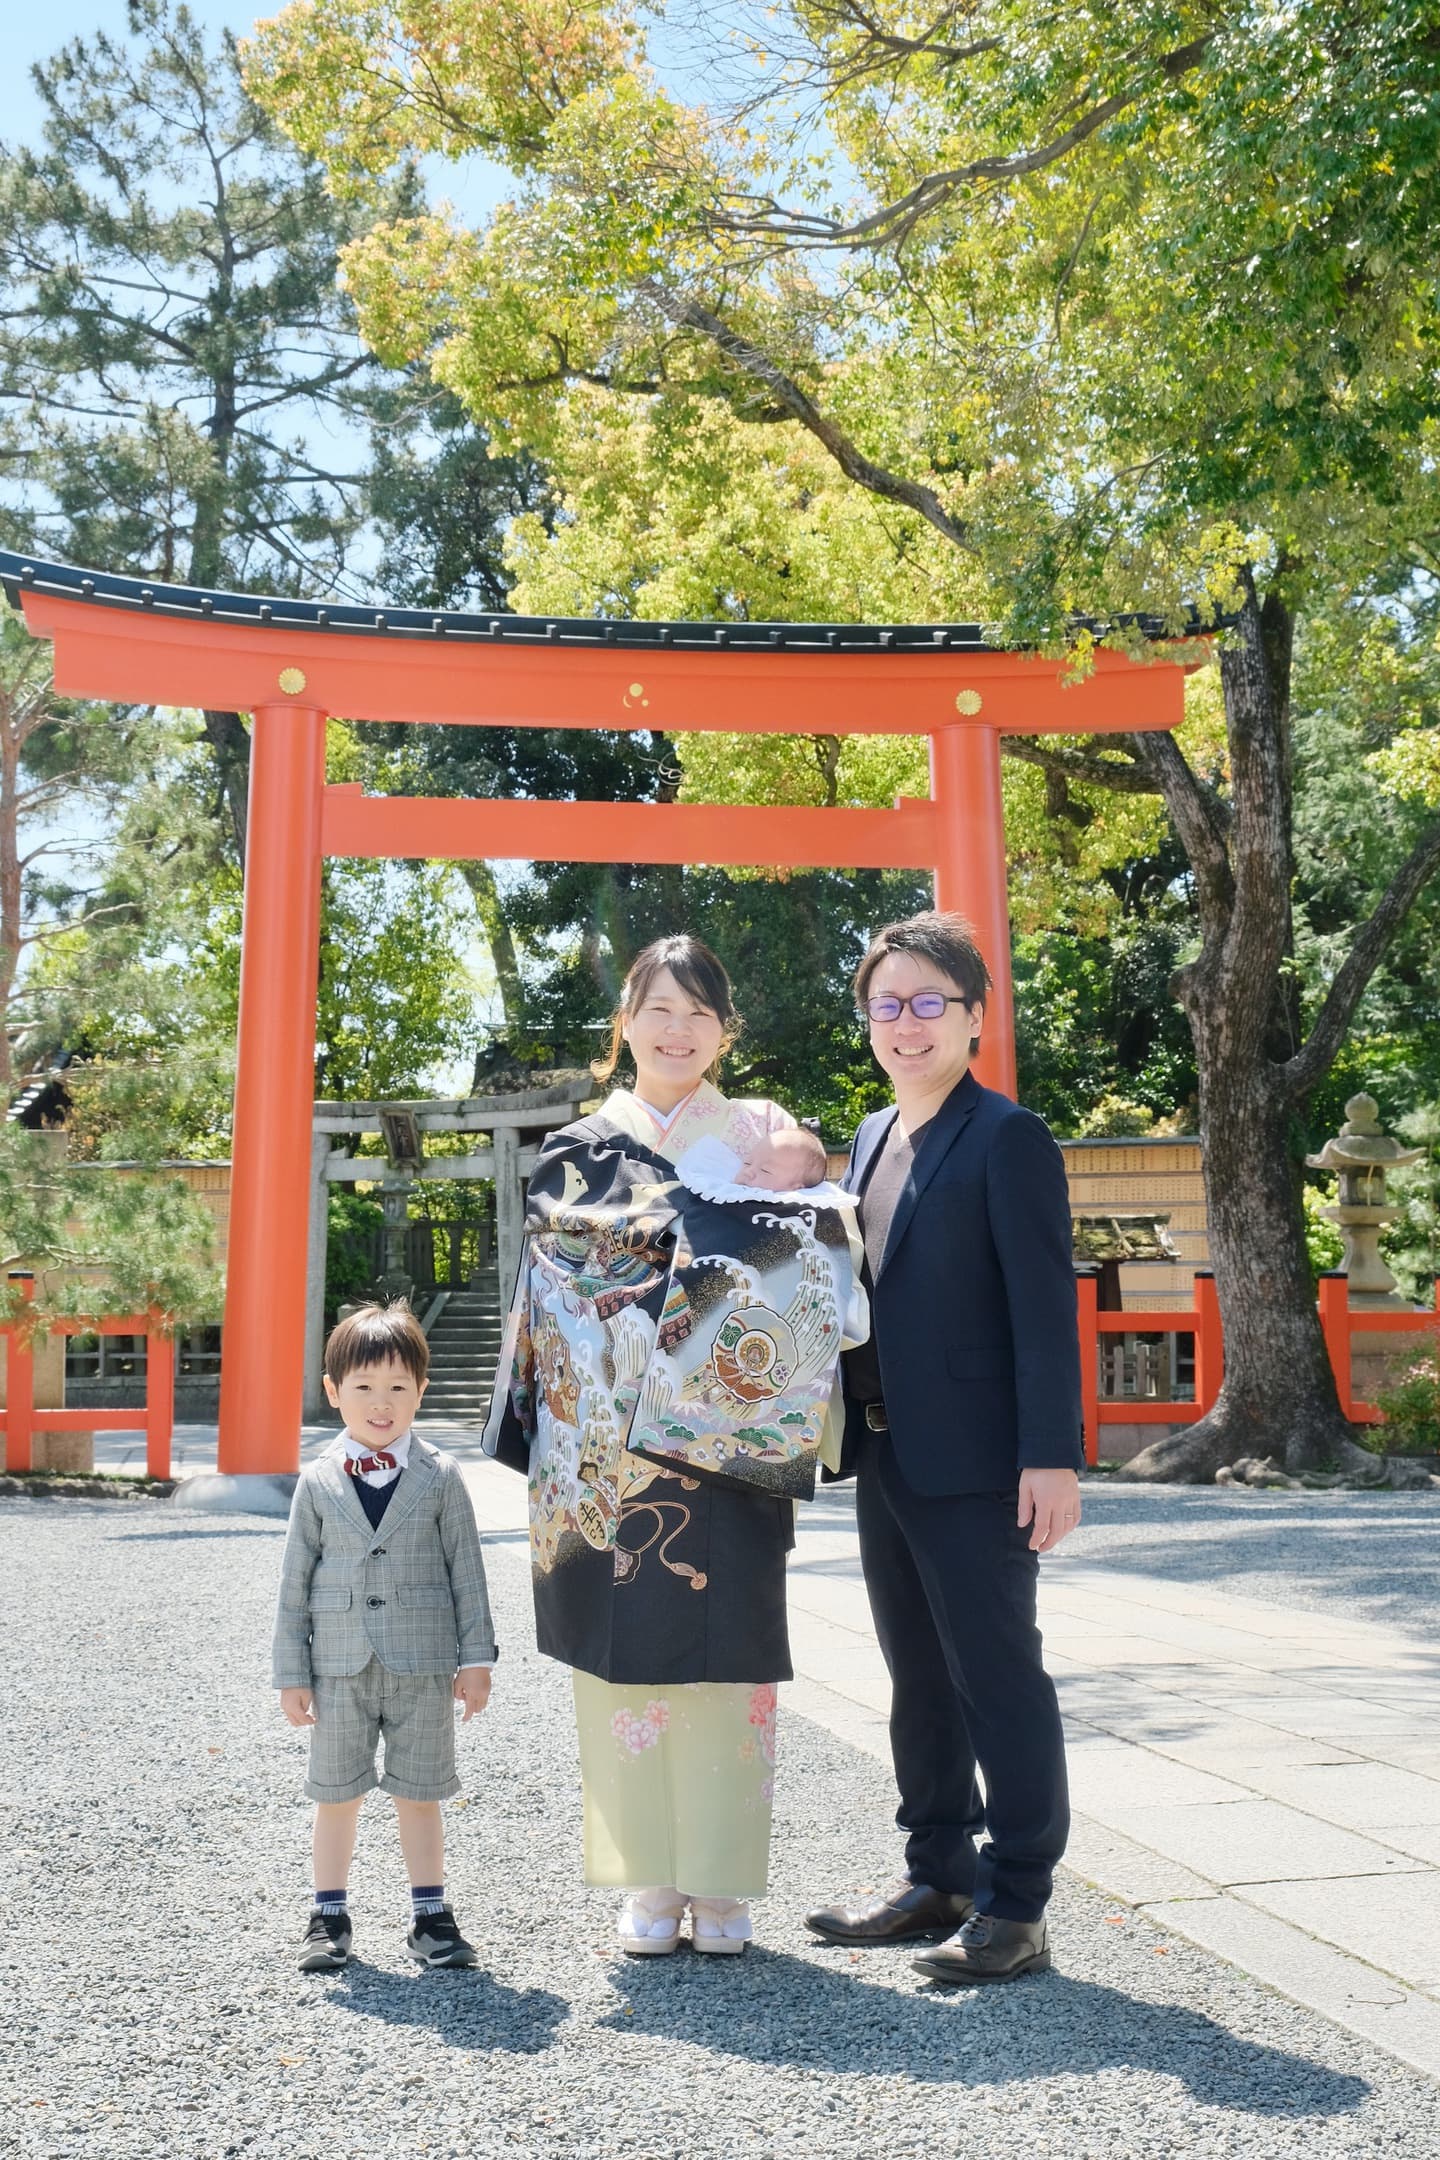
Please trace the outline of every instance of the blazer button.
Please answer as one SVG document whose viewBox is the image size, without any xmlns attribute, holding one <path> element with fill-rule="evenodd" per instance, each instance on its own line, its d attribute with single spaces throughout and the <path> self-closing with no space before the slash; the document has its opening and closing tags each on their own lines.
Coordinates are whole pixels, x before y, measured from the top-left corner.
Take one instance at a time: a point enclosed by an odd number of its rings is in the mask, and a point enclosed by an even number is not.
<svg viewBox="0 0 1440 2160">
<path fill-rule="evenodd" d="M 367 1605 L 373 1608 L 382 1606 L 386 1603 L 382 1597 L 372 1595 L 367 1598 Z"/>
<path fill-rule="evenodd" d="M 380 1547 L 371 1549 L 370 1557 L 380 1557 L 385 1555 L 385 1548 Z"/>
</svg>

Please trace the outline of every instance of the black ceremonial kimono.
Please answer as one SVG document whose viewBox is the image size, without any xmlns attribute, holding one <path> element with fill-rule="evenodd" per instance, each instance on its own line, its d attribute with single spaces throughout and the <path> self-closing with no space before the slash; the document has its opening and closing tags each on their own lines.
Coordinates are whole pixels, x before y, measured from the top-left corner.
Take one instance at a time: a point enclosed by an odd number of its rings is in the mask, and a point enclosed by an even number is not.
<svg viewBox="0 0 1440 2160">
<path fill-rule="evenodd" d="M 529 1183 L 526 1240 L 485 1445 L 529 1476 L 532 1565 L 539 1648 L 574 1668 L 615 1684 L 766 1683 L 790 1676 L 783 1565 L 793 1538 L 793 1500 L 810 1497 L 831 1402 L 852 1281 L 853 1226 L 843 1208 L 757 1193 L 739 1201 L 707 1201 L 680 1183 L 668 1156 L 636 1136 L 643 1109 L 622 1090 L 600 1112 L 549 1137 Z M 681 1113 L 684 1146 L 708 1133 L 740 1150 L 785 1117 L 770 1104 L 729 1104 L 708 1086 Z"/>
</svg>

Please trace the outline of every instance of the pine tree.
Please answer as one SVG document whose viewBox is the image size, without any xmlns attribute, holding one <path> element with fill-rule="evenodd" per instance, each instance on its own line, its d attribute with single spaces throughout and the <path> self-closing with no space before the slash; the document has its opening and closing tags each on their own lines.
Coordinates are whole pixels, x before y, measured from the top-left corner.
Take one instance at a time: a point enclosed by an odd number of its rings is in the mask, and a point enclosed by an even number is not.
<svg viewBox="0 0 1440 2160">
<path fill-rule="evenodd" d="M 364 223 L 327 196 L 319 169 L 289 144 L 244 90 L 232 36 L 208 39 L 179 0 L 129 0 L 129 38 L 103 33 L 71 43 L 32 72 L 44 109 L 43 147 L 0 152 L 0 408 L 8 424 L 0 493 L 9 540 L 99 568 L 207 586 L 301 594 L 345 589 L 365 512 L 369 457 L 366 423 L 379 372 L 357 339 L 351 309 L 337 282 L 337 251 Z M 238 713 L 214 709 L 203 715 L 230 838 L 243 859 L 249 738 Z"/>
</svg>

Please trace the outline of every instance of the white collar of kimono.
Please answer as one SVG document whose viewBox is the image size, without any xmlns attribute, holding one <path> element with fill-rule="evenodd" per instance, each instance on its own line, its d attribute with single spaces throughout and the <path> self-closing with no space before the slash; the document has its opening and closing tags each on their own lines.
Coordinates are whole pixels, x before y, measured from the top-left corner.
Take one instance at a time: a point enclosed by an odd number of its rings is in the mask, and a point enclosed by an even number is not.
<svg viewBox="0 0 1440 2160">
<path fill-rule="evenodd" d="M 382 1488 L 400 1475 L 407 1466 L 413 1431 L 410 1427 L 399 1439 L 385 1443 L 383 1451 L 394 1459 L 395 1469 L 383 1468 L 358 1473 L 364 1483 L 375 1488 Z M 328 1451 L 341 1460 L 358 1461 L 380 1451 L 373 1440 L 358 1439 L 346 1429 Z"/>
<path fill-rule="evenodd" d="M 632 1091 L 632 1098 L 655 1122 L 662 1134 L 666 1133 L 686 1109 L 694 1102 L 705 1084 L 703 1080 L 665 1114 L 636 1092 Z"/>
</svg>

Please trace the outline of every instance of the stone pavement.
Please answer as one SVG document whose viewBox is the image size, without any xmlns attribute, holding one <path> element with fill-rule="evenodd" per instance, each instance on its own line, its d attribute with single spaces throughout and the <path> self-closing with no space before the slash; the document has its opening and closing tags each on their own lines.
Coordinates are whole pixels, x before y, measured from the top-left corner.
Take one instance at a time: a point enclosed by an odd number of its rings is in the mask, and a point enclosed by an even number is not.
<svg viewBox="0 0 1440 2160">
<path fill-rule="evenodd" d="M 1440 1643 L 1431 1649 L 1389 1627 L 1267 1603 L 1085 1560 L 1082 1547 L 1072 1559 L 1063 1551 L 1042 1563 L 1042 1624 L 1066 1719 L 1075 1821 L 1066 1864 L 1112 1897 L 1432 2075 L 1440 2076 Z M 851 1492 L 832 1488 L 801 1512 L 789 1583 L 794 1679 L 783 1704 L 887 1763 L 888 1679 L 874 1638 L 859 1569 Z M 481 1522 L 492 1532 L 519 1532 L 525 1520 L 520 1479 L 480 1461 L 466 1470 Z"/>
<path fill-rule="evenodd" d="M 1440 1642 L 1423 1635 L 1424 1614 L 1436 1612 L 1434 1565 L 1426 1550 L 1423 1581 L 1407 1587 L 1418 1634 L 1358 1614 L 1356 1604 L 1286 1596 L 1268 1572 L 1263 1600 L 1196 1579 L 1196 1546 L 1176 1543 L 1168 1571 L 1163 1539 L 1149 1538 L 1142 1568 L 1084 1528 L 1042 1567 L 1042 1625 L 1067 1724 L 1075 1823 L 1066 1864 L 1126 1910 L 1135 1910 L 1413 2066 L 1440 2078 Z M 889 1683 L 868 1620 L 849 1488 L 831 1488 L 801 1513 L 789 1588 L 795 1676 L 784 1703 L 884 1763 Z M 524 1530 L 523 1482 L 480 1457 L 474 1429 L 430 1424 L 431 1435 L 461 1457 L 483 1529 L 510 1542 Z M 1324 1539 L 1351 1528 L 1318 1496 L 1286 1537 Z M 1227 1495 L 1221 1533 L 1243 1530 L 1283 1495 Z M 213 1467 L 213 1429 L 182 1428 L 176 1469 Z M 1194 1496 L 1131 1487 L 1135 1507 L 1179 1513 Z M 1126 1512 L 1126 1490 L 1107 1483 L 1093 1503 L 1113 1518 Z M 1422 1550 L 1440 1527 L 1440 1508 L 1425 1504 Z M 1368 1501 L 1364 1537 L 1384 1536 L 1385 1520 Z M 328 1429 L 308 1428 L 306 1455 L 328 1439 Z"/>
<path fill-rule="evenodd" d="M 1079 1532 L 1073 1557 L 1065 1549 L 1042 1564 L 1042 1626 L 1066 1721 L 1075 1820 L 1066 1864 L 1110 1895 L 1429 2073 L 1440 2076 L 1440 1648 L 1354 1617 L 1306 1611 L 1085 1559 Z M 853 1502 L 834 1493 L 806 1514 L 792 1568 L 791 1607 L 797 1682 L 787 1693 L 791 1707 L 885 1759 L 887 1680 L 868 1621 L 855 1544 Z"/>
</svg>

